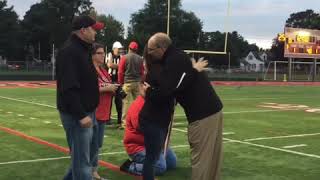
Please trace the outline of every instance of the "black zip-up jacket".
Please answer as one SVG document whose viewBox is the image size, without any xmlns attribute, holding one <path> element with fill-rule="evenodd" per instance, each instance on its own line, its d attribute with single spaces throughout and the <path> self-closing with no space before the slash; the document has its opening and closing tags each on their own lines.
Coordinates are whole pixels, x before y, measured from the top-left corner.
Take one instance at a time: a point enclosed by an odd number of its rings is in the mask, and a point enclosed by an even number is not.
<svg viewBox="0 0 320 180">
<path fill-rule="evenodd" d="M 222 103 L 209 81 L 205 72 L 199 72 L 192 67 L 192 63 L 187 55 L 183 51 L 179 50 L 172 46 L 169 46 L 164 55 L 161 61 L 163 61 L 163 66 L 159 80 L 159 86 L 157 87 L 148 88 L 146 92 L 146 97 L 150 99 L 154 102 L 158 102 L 172 95 L 176 97 L 178 103 L 183 107 L 187 117 L 189 123 L 202 119 L 220 111 L 223 107 Z"/>
<path fill-rule="evenodd" d="M 85 117 L 88 112 L 93 112 L 96 108 L 99 102 L 99 91 L 98 87 L 97 74 L 91 59 L 90 51 L 92 46 L 84 41 L 74 34 L 73 33 L 69 39 L 58 52 L 56 64 L 57 88 L 57 107 L 59 111 L 71 114 L 72 115 L 80 120 Z"/>
<path fill-rule="evenodd" d="M 146 96 L 144 105 L 139 114 L 139 126 L 142 127 L 147 123 L 150 123 L 155 124 L 162 128 L 168 128 L 168 126 L 172 118 L 174 106 L 174 98 L 173 96 L 169 96 L 160 100 L 156 101 L 151 101 L 153 100 L 149 98 L 151 97 Z M 152 68 L 148 72 L 145 81 L 151 85 L 153 87 L 158 87 L 159 85 L 159 71 L 161 68 L 160 64 L 154 64 Z"/>
</svg>

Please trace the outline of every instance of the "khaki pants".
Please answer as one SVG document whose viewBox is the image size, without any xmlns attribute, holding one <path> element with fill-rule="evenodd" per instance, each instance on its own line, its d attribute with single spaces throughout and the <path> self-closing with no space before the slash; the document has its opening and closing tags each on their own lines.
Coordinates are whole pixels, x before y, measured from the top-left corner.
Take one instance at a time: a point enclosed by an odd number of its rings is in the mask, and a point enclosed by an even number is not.
<svg viewBox="0 0 320 180">
<path fill-rule="evenodd" d="M 218 180 L 220 179 L 223 153 L 222 148 L 222 143 L 223 119 L 223 115 L 221 111 L 210 116 L 192 123 L 188 127 L 188 139 L 190 144 L 191 152 L 192 180 Z"/>
<path fill-rule="evenodd" d="M 124 83 L 123 87 L 123 91 L 128 95 L 123 99 L 122 114 L 122 126 L 125 127 L 126 117 L 127 111 L 132 101 L 136 99 L 136 98 L 139 94 L 139 86 L 140 82 L 131 82 L 129 83 Z"/>
</svg>

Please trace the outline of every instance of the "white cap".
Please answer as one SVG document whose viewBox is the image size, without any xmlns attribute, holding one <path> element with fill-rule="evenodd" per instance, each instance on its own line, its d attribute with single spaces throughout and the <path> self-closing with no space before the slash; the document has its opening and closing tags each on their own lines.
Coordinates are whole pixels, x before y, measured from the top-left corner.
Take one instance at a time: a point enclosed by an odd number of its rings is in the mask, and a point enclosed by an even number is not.
<svg viewBox="0 0 320 180">
<path fill-rule="evenodd" d="M 112 49 L 118 48 L 119 50 L 119 48 L 123 48 L 122 44 L 118 41 L 117 41 L 113 43 Z"/>
</svg>

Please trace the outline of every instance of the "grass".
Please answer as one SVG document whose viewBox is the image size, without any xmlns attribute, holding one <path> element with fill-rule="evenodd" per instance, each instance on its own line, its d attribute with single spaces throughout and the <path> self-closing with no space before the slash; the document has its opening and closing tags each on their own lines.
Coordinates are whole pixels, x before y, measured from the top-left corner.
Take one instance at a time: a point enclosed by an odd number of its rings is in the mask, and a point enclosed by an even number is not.
<svg viewBox="0 0 320 180">
<path fill-rule="evenodd" d="M 281 87 L 273 86 L 238 87 L 220 86 L 216 89 L 224 104 L 224 132 L 229 134 L 224 136 L 225 140 L 224 147 L 224 159 L 222 173 L 224 180 L 318 180 L 320 176 L 320 148 L 319 135 L 315 134 L 309 136 L 305 135 L 300 137 L 281 137 L 284 136 L 320 133 L 319 113 L 310 113 L 303 110 L 277 110 L 258 106 L 264 103 L 293 104 L 306 105 L 310 108 L 319 108 L 320 87 L 285 86 Z M 8 89 L 0 88 L 0 126 L 4 126 L 47 141 L 66 147 L 65 135 L 57 112 L 55 108 L 55 90 L 42 88 L 36 89 L 26 88 Z M 0 130 L 0 179 L 25 179 L 29 180 L 40 179 L 62 179 L 64 173 L 69 165 L 69 160 L 66 155 L 51 148 L 28 141 Z M 179 145 L 188 145 L 186 133 L 187 123 L 182 109 L 178 106 L 176 110 L 174 128 L 179 130 L 173 130 L 171 144 L 178 157 L 178 169 L 166 173 L 158 179 L 173 180 L 181 180 L 190 179 L 191 170 L 190 165 L 190 152 L 188 146 Z M 102 160 L 118 165 L 127 159 L 122 143 L 123 131 L 107 126 L 106 136 L 102 150 Z M 102 167 L 99 172 L 108 178 L 126 180 L 135 178 L 115 172 Z M 20 161 L 51 158 L 62 157 L 62 159 L 37 161 L 33 162 L 15 162 Z M 278 137 L 280 138 L 248 141 L 247 140 L 262 137 Z M 300 145 L 305 144 L 306 146 L 287 149 L 283 146 Z M 105 153 L 119 152 L 113 155 Z"/>
</svg>

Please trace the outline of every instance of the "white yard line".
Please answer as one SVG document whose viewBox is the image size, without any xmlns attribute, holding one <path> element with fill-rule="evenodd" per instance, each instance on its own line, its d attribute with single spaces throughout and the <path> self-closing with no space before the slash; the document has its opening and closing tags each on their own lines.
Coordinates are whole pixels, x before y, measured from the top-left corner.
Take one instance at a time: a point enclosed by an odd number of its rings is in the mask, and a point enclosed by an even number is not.
<svg viewBox="0 0 320 180">
<path fill-rule="evenodd" d="M 313 136 L 320 135 L 320 133 L 314 133 L 310 134 L 298 134 L 294 135 L 280 136 L 268 137 L 264 137 L 256 138 L 248 139 L 242 140 L 246 142 L 252 141 L 265 140 L 274 139 L 289 138 L 296 137 L 300 137 Z"/>
<path fill-rule="evenodd" d="M 187 131 L 188 130 L 184 130 L 176 128 L 172 128 L 172 130 L 178 131 L 186 133 Z"/>
<path fill-rule="evenodd" d="M 31 104 L 42 106 L 53 108 L 56 108 L 56 106 L 49 105 L 40 103 L 32 102 L 18 99 L 12 98 L 1 96 L 0 97 L 1 98 L 9 100 L 21 102 Z M 225 112 L 222 113 L 226 114 L 232 114 L 249 113 L 256 113 L 265 112 L 269 112 L 284 111 L 282 110 L 255 110 L 251 111 L 237 111 Z M 185 114 L 176 114 L 173 116 L 178 117 L 185 117 Z M 112 118 L 115 118 L 116 115 L 112 115 Z"/>
<path fill-rule="evenodd" d="M 231 111 L 223 112 L 223 114 L 235 114 L 250 113 L 256 113 L 271 112 L 275 112 L 286 111 L 284 110 L 251 110 L 253 111 L 249 110 L 247 111 Z M 176 114 L 173 116 L 178 117 L 185 117 L 185 115 L 183 114 Z"/>
<path fill-rule="evenodd" d="M 0 98 L 14 101 L 26 103 L 31 104 L 42 106 L 53 108 L 56 108 L 56 106 L 53 106 L 45 104 L 33 102 L 23 100 L 12 98 L 1 96 L 0 97 Z"/>
<path fill-rule="evenodd" d="M 233 132 L 223 132 L 223 135 L 232 135 L 236 133 Z"/>
<path fill-rule="evenodd" d="M 177 128 L 173 128 L 171 129 L 177 131 L 187 133 L 187 130 Z M 223 135 L 229 135 L 236 134 L 234 132 L 223 132 Z"/>
<path fill-rule="evenodd" d="M 17 164 L 22 163 L 41 162 L 44 161 L 49 161 L 65 159 L 69 159 L 71 157 L 69 156 L 63 156 L 61 157 L 49 158 L 45 158 L 29 160 L 14 161 L 4 162 L 0 162 L 0 165 Z M 117 152 L 100 153 L 99 155 L 101 156 L 106 155 L 125 154 L 127 153 L 125 151 L 119 151 Z M 190 145 L 178 145 L 174 146 L 172 146 L 170 147 L 174 149 L 181 148 L 190 147 L 188 146 Z"/>
<path fill-rule="evenodd" d="M 276 99 L 290 99 L 294 97 L 294 98 L 298 98 L 300 97 L 293 96 L 289 96 L 283 97 L 284 96 L 280 97 L 258 97 L 242 98 L 227 99 L 223 99 L 223 101 L 240 101 L 255 100 L 267 100 L 271 99 L 269 100 Z M 300 98 L 318 98 L 318 96 L 311 96 L 305 97 L 306 96 Z"/>
<path fill-rule="evenodd" d="M 226 140 L 228 142 L 244 144 L 248 145 L 262 148 L 266 149 L 270 149 L 278 151 L 280 151 L 284 152 L 298 155 L 302 156 L 311 157 L 315 158 L 320 159 L 320 156 L 318 155 L 304 153 L 290 150 L 278 148 L 264 145 L 256 144 L 244 141 L 231 139 L 229 138 L 223 138 L 223 140 Z M 182 132 L 186 132 L 186 131 L 176 128 L 171 128 L 174 130 Z"/>
<path fill-rule="evenodd" d="M 240 141 L 241 140 L 236 140 L 232 139 L 224 138 L 225 140 L 229 140 L 235 143 L 244 144 L 251 146 L 259 147 L 265 149 L 269 149 L 277 151 L 285 152 L 288 153 L 302 156 L 306 157 L 310 157 L 320 159 L 320 156 L 318 155 L 304 153 L 290 150 L 278 148 L 264 145 L 256 144 L 248 142 Z"/>
<path fill-rule="evenodd" d="M 304 147 L 308 145 L 305 144 L 301 144 L 297 145 L 293 145 L 287 146 L 283 146 L 283 148 L 287 149 L 299 147 Z"/>
<path fill-rule="evenodd" d="M 22 163 L 24 163 L 36 162 L 47 161 L 58 160 L 63 159 L 67 159 L 71 157 L 69 156 L 64 156 L 64 157 L 48 158 L 41 159 L 27 160 L 16 161 L 4 162 L 0 162 L 0 165 L 17 164 Z"/>
</svg>

